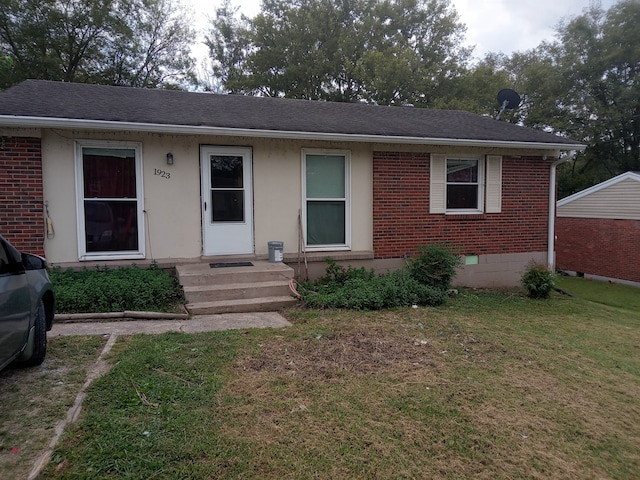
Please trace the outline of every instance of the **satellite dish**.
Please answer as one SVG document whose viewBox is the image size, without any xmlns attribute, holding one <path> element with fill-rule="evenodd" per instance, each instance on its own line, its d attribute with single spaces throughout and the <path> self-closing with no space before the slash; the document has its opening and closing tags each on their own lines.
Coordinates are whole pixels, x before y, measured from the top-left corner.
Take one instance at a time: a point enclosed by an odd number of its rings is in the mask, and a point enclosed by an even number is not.
<svg viewBox="0 0 640 480">
<path fill-rule="evenodd" d="M 503 89 L 498 92 L 497 99 L 501 107 L 496 119 L 500 120 L 501 115 L 505 109 L 514 109 L 518 107 L 520 103 L 521 99 L 520 95 L 516 91 L 506 88 L 508 89 Z"/>
</svg>

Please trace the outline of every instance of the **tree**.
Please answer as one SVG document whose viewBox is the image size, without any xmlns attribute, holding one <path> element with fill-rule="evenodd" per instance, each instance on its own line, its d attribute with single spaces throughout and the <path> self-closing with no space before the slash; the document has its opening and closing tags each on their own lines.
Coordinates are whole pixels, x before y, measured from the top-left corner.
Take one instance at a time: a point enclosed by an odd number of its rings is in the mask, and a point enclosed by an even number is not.
<svg viewBox="0 0 640 480">
<path fill-rule="evenodd" d="M 248 73 L 245 68 L 245 64 L 250 43 L 249 38 L 248 21 L 246 17 L 237 18 L 238 7 L 234 7 L 229 0 L 224 0 L 222 6 L 216 10 L 216 16 L 212 21 L 212 29 L 205 38 L 205 43 L 208 47 L 211 61 L 211 75 L 212 79 L 207 82 L 207 89 L 223 90 L 225 86 L 230 93 L 237 93 L 236 86 L 242 83 L 240 79 Z"/>
<path fill-rule="evenodd" d="M 127 8 L 119 12 L 119 20 L 116 24 L 115 37 L 107 46 L 104 51 L 105 62 L 96 77 L 97 82 L 138 87 L 154 87 L 177 88 L 196 82 L 193 72 L 194 61 L 190 55 L 191 40 L 194 34 L 189 26 L 190 22 L 186 10 L 173 0 L 129 0 Z"/>
<path fill-rule="evenodd" d="M 387 105 L 410 103 L 419 106 L 432 106 L 443 83 L 461 73 L 461 67 L 469 58 L 470 50 L 460 47 L 464 26 L 459 23 L 457 15 L 445 0 L 263 0 L 261 13 L 252 19 L 234 20 L 234 11 L 228 2 L 219 10 L 207 40 L 215 67 L 227 91 L 248 94 L 349 102 L 360 101 Z"/>
<path fill-rule="evenodd" d="M 640 31 L 637 27 L 640 22 L 640 3 L 636 0 L 622 0 L 605 12 L 599 6 L 593 5 L 582 14 L 560 25 L 558 29 L 558 40 L 551 43 L 544 43 L 532 51 L 515 54 L 504 63 L 520 91 L 525 93 L 525 103 L 520 110 L 520 120 L 526 125 L 559 133 L 586 143 L 588 148 L 559 170 L 559 195 L 562 197 L 629 170 L 640 170 Z"/>
<path fill-rule="evenodd" d="M 190 71 L 193 60 L 188 56 L 192 34 L 182 6 L 169 0 L 1 0 L 0 19 L 0 54 L 9 57 L 11 64 L 10 72 L 2 77 L 0 88 L 9 86 L 28 78 L 130 85 L 147 87 L 178 86 L 191 80 Z"/>
<path fill-rule="evenodd" d="M 495 54 L 489 53 L 483 59 L 471 67 L 466 68 L 458 75 L 450 80 L 439 89 L 439 95 L 432 104 L 434 108 L 462 110 L 468 111 L 482 115 L 486 115 L 496 118 L 501 109 L 497 101 L 497 94 L 501 89 L 513 87 L 513 80 L 508 71 L 503 68 L 504 54 Z M 516 110 L 506 110 L 501 117 L 505 121 L 518 121 Z"/>
</svg>

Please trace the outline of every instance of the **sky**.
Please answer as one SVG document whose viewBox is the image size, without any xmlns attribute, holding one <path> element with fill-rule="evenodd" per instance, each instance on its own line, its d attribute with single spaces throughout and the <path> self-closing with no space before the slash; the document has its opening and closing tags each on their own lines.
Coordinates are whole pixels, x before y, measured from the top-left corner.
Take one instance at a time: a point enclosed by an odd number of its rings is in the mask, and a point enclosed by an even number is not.
<svg viewBox="0 0 640 480">
<path fill-rule="evenodd" d="M 451 0 L 451 3 L 458 13 L 461 21 L 467 26 L 466 45 L 475 45 L 474 56 L 481 59 L 488 52 L 511 54 L 515 51 L 523 51 L 536 47 L 544 40 L 554 40 L 555 28 L 561 20 L 579 15 L 593 2 L 600 3 L 605 10 L 616 4 L 616 0 Z M 197 20 L 197 28 L 205 28 L 207 24 L 206 17 L 215 15 L 215 10 L 222 0 L 185 0 L 193 5 Z M 234 0 L 233 4 L 240 5 L 240 12 L 250 17 L 260 12 L 260 0 Z M 203 49 L 196 48 L 195 52 L 199 56 L 207 52 Z"/>
</svg>

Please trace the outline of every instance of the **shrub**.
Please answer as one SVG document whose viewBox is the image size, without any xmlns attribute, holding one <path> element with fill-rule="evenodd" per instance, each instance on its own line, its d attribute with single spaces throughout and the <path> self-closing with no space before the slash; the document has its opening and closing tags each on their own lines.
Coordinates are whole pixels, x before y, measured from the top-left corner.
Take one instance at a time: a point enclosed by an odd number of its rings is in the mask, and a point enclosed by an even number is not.
<svg viewBox="0 0 640 480">
<path fill-rule="evenodd" d="M 368 271 L 364 268 L 340 267 L 332 259 L 327 259 L 328 264 L 327 274 L 315 282 L 302 282 L 299 286 L 298 290 L 305 305 L 311 308 L 342 308 L 356 310 L 377 310 L 385 308 L 406 307 L 416 304 L 434 306 L 440 305 L 446 301 L 447 295 L 443 290 L 421 284 L 415 280 L 407 269 L 403 269 L 393 272 L 377 276 L 372 269 Z"/>
<path fill-rule="evenodd" d="M 539 299 L 548 298 L 550 293 L 554 287 L 555 275 L 545 265 L 535 262 L 531 262 L 521 278 L 522 285 L 527 289 L 529 297 Z"/>
<path fill-rule="evenodd" d="M 176 278 L 160 268 L 154 263 L 148 269 L 135 266 L 111 269 L 107 267 L 75 271 L 68 269 L 63 271 L 59 266 L 48 271 L 56 294 L 56 310 L 60 313 L 87 313 L 120 312 L 125 310 L 144 311 L 175 311 L 176 304 L 184 301 L 183 292 Z"/>
<path fill-rule="evenodd" d="M 444 290 L 449 290 L 451 287 L 451 282 L 456 273 L 456 267 L 461 266 L 461 258 L 458 253 L 451 248 L 444 245 L 430 244 L 432 245 L 422 246 L 418 247 L 417 256 L 409 260 L 407 265 L 410 272 L 415 279 L 422 284 Z"/>
</svg>

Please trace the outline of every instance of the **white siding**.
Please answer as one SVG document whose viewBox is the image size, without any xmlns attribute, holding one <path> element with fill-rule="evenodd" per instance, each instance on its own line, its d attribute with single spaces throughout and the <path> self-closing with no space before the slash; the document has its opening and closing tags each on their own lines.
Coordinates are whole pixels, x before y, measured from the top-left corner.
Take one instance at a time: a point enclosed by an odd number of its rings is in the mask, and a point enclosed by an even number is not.
<svg viewBox="0 0 640 480">
<path fill-rule="evenodd" d="M 557 209 L 557 217 L 595 218 L 640 220 L 640 183 L 631 179 L 627 179 L 592 193 L 560 206 Z"/>
</svg>

